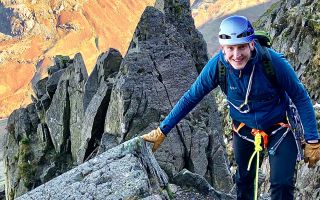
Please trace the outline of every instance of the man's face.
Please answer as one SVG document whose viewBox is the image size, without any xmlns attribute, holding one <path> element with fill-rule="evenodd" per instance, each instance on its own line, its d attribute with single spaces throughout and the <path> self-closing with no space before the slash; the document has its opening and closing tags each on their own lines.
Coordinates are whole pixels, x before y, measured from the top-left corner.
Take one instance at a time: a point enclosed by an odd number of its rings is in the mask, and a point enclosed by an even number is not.
<svg viewBox="0 0 320 200">
<path fill-rule="evenodd" d="M 250 42 L 250 43 L 235 45 L 224 45 L 222 46 L 222 50 L 225 56 L 225 59 L 231 64 L 233 68 L 240 70 L 243 69 L 249 60 L 251 56 L 251 52 L 254 48 L 254 42 Z"/>
</svg>

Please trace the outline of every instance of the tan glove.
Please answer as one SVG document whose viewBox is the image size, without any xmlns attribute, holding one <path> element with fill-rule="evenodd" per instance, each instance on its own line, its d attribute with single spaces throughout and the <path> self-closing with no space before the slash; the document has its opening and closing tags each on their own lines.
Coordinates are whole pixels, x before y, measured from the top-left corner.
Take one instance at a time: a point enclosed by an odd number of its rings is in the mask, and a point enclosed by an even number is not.
<svg viewBox="0 0 320 200">
<path fill-rule="evenodd" d="M 305 163 L 309 163 L 308 166 L 310 168 L 314 168 L 316 164 L 320 159 L 320 143 L 316 143 L 312 144 L 310 143 L 306 143 L 304 153 L 304 159 Z"/>
<path fill-rule="evenodd" d="M 142 135 L 142 137 L 145 141 L 153 143 L 153 146 L 152 151 L 154 152 L 158 149 L 160 145 L 164 140 L 166 136 L 163 134 L 159 127 L 158 128 L 152 131 L 147 134 Z"/>
</svg>

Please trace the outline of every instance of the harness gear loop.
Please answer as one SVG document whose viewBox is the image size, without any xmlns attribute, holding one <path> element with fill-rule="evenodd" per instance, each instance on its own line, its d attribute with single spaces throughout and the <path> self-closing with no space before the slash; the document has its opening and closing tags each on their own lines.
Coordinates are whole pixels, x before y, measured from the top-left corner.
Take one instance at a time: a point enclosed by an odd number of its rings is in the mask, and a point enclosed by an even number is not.
<svg viewBox="0 0 320 200">
<path fill-rule="evenodd" d="M 242 121 L 237 128 L 236 128 L 234 124 L 233 125 L 233 131 L 239 134 L 240 129 L 244 127 L 245 125 Z"/>
</svg>

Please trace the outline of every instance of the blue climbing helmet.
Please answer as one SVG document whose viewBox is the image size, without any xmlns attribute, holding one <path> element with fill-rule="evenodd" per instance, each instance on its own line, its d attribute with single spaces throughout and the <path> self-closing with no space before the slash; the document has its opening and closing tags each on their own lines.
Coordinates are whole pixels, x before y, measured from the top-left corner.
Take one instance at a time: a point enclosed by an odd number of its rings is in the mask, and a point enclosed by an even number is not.
<svg viewBox="0 0 320 200">
<path fill-rule="evenodd" d="M 220 45 L 235 45 L 240 44 L 249 43 L 254 40 L 254 30 L 251 24 L 247 18 L 243 16 L 234 15 L 227 18 L 222 21 L 220 25 L 219 37 L 219 41 Z"/>
</svg>

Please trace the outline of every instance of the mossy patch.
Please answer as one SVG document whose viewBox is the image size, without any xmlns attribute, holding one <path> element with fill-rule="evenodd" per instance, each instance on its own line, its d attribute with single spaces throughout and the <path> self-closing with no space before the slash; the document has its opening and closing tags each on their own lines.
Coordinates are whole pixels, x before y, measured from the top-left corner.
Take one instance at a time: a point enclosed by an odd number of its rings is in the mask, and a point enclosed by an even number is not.
<svg viewBox="0 0 320 200">
<path fill-rule="evenodd" d="M 175 195 L 173 191 L 171 190 L 170 185 L 168 185 L 165 187 L 165 191 L 166 190 L 169 197 L 169 199 L 174 199 L 175 197 Z"/>
<path fill-rule="evenodd" d="M 171 7 L 172 5 L 173 12 L 176 16 L 180 18 L 181 17 L 182 17 L 183 12 L 184 8 L 183 7 L 179 2 L 174 0 L 175 1 L 171 2 Z"/>
<path fill-rule="evenodd" d="M 30 139 L 28 138 L 22 138 L 20 142 L 19 156 L 18 163 L 18 174 L 20 178 L 23 182 L 24 186 L 29 189 L 32 189 L 35 183 L 36 166 L 32 161 L 32 153 L 30 145 Z"/>
</svg>

